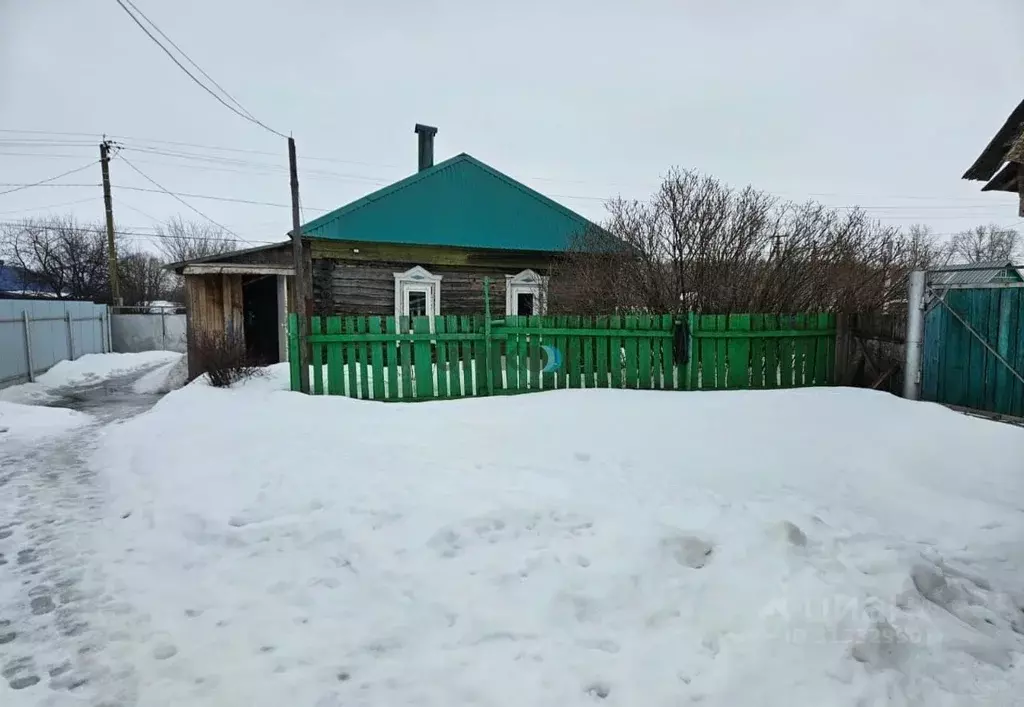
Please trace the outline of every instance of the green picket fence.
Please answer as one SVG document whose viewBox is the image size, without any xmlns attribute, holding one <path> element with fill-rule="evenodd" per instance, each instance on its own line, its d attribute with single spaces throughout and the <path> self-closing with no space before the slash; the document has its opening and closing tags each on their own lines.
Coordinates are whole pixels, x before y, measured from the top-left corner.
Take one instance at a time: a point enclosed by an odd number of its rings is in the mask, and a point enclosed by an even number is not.
<svg viewBox="0 0 1024 707">
<path fill-rule="evenodd" d="M 836 320 L 835 314 L 800 314 L 794 315 L 735 314 L 731 315 L 702 315 L 691 317 L 692 353 L 688 368 L 689 382 L 687 388 L 692 390 L 759 389 L 802 387 L 831 384 L 834 380 Z"/>
<path fill-rule="evenodd" d="M 681 317 L 670 315 L 561 316 L 492 318 L 485 316 L 398 317 L 312 317 L 307 338 L 312 360 L 311 392 L 382 401 L 434 400 L 571 388 L 611 388 L 645 390 L 699 390 L 771 388 L 829 384 L 834 374 L 835 322 L 834 315 L 709 315 Z M 297 318 L 289 316 L 289 343 L 292 390 L 299 389 Z"/>
</svg>

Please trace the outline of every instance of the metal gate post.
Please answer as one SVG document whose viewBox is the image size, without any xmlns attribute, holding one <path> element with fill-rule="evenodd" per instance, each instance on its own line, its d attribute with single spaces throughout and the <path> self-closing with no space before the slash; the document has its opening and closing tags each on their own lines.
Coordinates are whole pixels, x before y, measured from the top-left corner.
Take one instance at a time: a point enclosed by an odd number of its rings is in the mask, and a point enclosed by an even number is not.
<svg viewBox="0 0 1024 707">
<path fill-rule="evenodd" d="M 67 345 L 69 360 L 75 360 L 74 338 L 73 331 L 72 316 L 70 311 L 66 311 L 65 318 L 66 323 Z"/>
<path fill-rule="evenodd" d="M 25 342 L 28 371 L 28 377 L 30 382 L 34 382 L 35 378 L 34 369 L 33 353 L 30 326 L 31 320 L 27 310 L 23 310 L 23 320 L 25 332 Z"/>
<path fill-rule="evenodd" d="M 908 283 L 908 301 L 905 363 L 904 376 L 904 397 L 909 400 L 919 400 L 921 393 L 921 369 L 923 354 L 924 326 L 924 300 L 926 276 L 926 271 L 914 271 L 909 274 Z"/>
</svg>

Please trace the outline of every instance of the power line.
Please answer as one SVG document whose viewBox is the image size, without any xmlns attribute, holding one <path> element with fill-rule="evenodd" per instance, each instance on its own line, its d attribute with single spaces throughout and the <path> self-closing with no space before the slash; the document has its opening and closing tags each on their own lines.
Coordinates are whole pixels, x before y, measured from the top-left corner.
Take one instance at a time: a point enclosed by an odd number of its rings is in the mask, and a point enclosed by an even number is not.
<svg viewBox="0 0 1024 707">
<path fill-rule="evenodd" d="M 245 204 L 275 207 L 282 208 L 291 208 L 290 204 L 277 203 L 218 196 L 191 193 L 171 192 L 170 191 L 118 185 L 114 185 L 115 189 L 152 193 L 165 193 L 175 196 Z M 327 212 L 335 209 L 328 209 L 306 206 L 307 209 L 323 212 Z"/>
<path fill-rule="evenodd" d="M 237 115 L 253 123 L 278 136 L 287 139 L 287 136 L 271 128 L 254 117 L 233 106 L 201 81 L 182 64 L 167 47 L 159 41 L 125 4 L 123 0 L 115 0 L 118 4 L 150 39 L 185 73 L 198 85 L 223 105 Z M 147 20 L 161 35 L 166 36 L 158 27 L 147 18 Z"/>
<path fill-rule="evenodd" d="M 154 28 L 157 32 L 162 37 L 197 70 L 207 79 L 225 96 L 229 99 L 247 116 L 253 121 L 259 124 L 259 122 L 252 113 L 248 110 L 201 67 L 167 35 L 144 13 L 130 0 L 125 0 L 135 12 Z"/>
<path fill-rule="evenodd" d="M 147 181 L 151 183 L 162 192 L 172 197 L 189 209 L 194 211 L 204 218 L 228 233 L 233 236 L 244 241 L 247 240 L 232 231 L 225 225 L 214 220 L 198 209 L 177 195 L 170 192 L 155 179 L 134 165 L 124 156 L 119 154 L 120 160 L 133 169 Z"/>
<path fill-rule="evenodd" d="M 18 209 L 7 211 L 0 211 L 0 215 L 4 214 L 21 213 L 28 211 L 36 211 L 45 210 L 80 204 L 88 202 L 93 202 L 95 199 L 93 197 L 62 203 L 43 206 L 24 208 L 26 209 Z"/>
<path fill-rule="evenodd" d="M 33 187 L 42 186 L 61 178 L 84 170 L 98 163 L 95 159 L 87 164 L 52 177 L 34 183 L 21 185 L 6 191 L 0 192 L 0 196 L 12 193 Z"/>
</svg>

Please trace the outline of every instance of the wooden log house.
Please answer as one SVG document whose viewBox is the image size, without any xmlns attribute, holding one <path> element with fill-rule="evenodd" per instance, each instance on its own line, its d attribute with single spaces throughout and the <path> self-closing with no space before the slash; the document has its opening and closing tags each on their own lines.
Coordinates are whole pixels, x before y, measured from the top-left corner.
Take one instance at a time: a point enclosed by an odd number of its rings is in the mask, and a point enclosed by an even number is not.
<svg viewBox="0 0 1024 707">
<path fill-rule="evenodd" d="M 437 128 L 418 124 L 418 172 L 302 225 L 310 313 L 318 314 L 406 316 L 478 314 L 483 311 L 483 279 L 490 276 L 491 311 L 496 314 L 528 315 L 545 313 L 548 281 L 553 261 L 587 235 L 588 248 L 621 249 L 622 245 L 582 216 L 465 153 L 434 165 L 433 142 Z M 286 241 L 278 244 L 168 265 L 185 280 L 189 349 L 193 348 L 197 331 L 221 332 L 233 326 L 242 331 L 251 356 L 268 364 L 286 359 L 286 314 L 294 293 L 292 244 Z M 199 375 L 192 356 L 190 375 Z"/>
</svg>

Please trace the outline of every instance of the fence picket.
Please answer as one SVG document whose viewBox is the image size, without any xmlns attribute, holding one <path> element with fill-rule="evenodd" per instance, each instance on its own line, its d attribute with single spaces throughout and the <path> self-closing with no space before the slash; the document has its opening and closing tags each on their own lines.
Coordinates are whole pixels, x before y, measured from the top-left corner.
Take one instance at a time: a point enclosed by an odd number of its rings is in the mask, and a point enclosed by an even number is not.
<svg viewBox="0 0 1024 707">
<path fill-rule="evenodd" d="M 638 338 L 638 388 L 643 389 L 650 389 L 652 386 L 651 378 L 652 370 L 652 360 L 651 339 L 647 337 Z M 637 328 L 640 330 L 650 330 L 652 325 L 650 315 L 641 315 L 637 317 Z"/>
<path fill-rule="evenodd" d="M 625 357 L 626 383 L 626 388 L 631 389 L 636 389 L 638 385 L 638 342 L 636 336 L 629 336 L 624 339 Z M 629 331 L 635 331 L 637 328 L 637 316 L 628 314 L 625 318 L 625 329 Z"/>
<path fill-rule="evenodd" d="M 832 383 L 832 370 L 829 364 L 829 351 L 835 352 L 835 337 L 834 333 L 820 336 L 815 338 L 816 344 L 816 356 L 814 385 L 827 385 Z M 834 330 L 834 315 L 828 314 L 818 314 L 816 323 L 819 330 L 825 331 Z"/>
<path fill-rule="evenodd" d="M 431 398 L 435 396 L 435 391 L 433 377 L 434 370 L 431 341 L 427 340 L 416 340 L 413 345 L 413 360 L 415 383 L 415 398 Z M 420 334 L 430 334 L 430 318 L 425 316 L 418 316 L 413 318 L 413 333 Z"/>
<path fill-rule="evenodd" d="M 473 366 L 474 362 L 472 344 L 469 340 L 461 342 L 461 357 L 463 384 L 463 395 L 468 396 L 477 394 L 473 384 L 474 376 Z M 464 333 L 469 333 L 473 331 L 470 317 L 464 315 L 459 317 L 459 330 Z"/>
<path fill-rule="evenodd" d="M 461 397 L 469 394 L 467 390 L 464 394 L 461 388 L 461 363 L 459 357 L 458 341 L 451 340 L 445 344 L 439 342 L 439 346 L 446 346 L 447 350 L 448 378 L 448 394 L 453 397 Z M 458 317 L 448 314 L 445 318 L 445 328 L 448 333 L 461 333 Z"/>
<path fill-rule="evenodd" d="M 704 337 L 699 339 L 700 361 L 699 390 L 714 390 L 720 386 L 717 376 L 718 369 L 716 339 Z M 713 315 L 699 315 L 698 320 L 699 331 L 706 332 L 717 332 L 717 317 Z"/>
<path fill-rule="evenodd" d="M 400 342 L 401 382 L 401 399 L 406 400 L 410 400 L 414 397 L 412 381 L 412 344 L 408 340 Z M 398 331 L 401 333 L 409 332 L 411 328 L 410 323 L 410 317 L 402 315 L 398 320 Z"/>
<path fill-rule="evenodd" d="M 622 339 L 618 337 L 609 337 L 609 350 L 608 354 L 611 379 L 610 386 L 615 389 L 622 389 L 626 387 L 623 376 L 623 354 Z M 608 321 L 609 329 L 616 331 L 621 330 L 623 322 L 621 315 L 612 315 Z"/>
<path fill-rule="evenodd" d="M 506 325 L 509 331 L 508 337 L 505 342 L 505 363 L 507 380 L 509 390 L 516 391 L 519 389 L 519 375 L 520 371 L 518 335 L 519 316 L 506 316 Z"/>
<path fill-rule="evenodd" d="M 290 313 L 287 320 L 288 342 L 288 355 L 290 378 L 290 387 L 292 391 L 299 392 L 300 371 L 299 352 L 300 343 L 298 329 L 298 318 L 296 313 Z"/>
<path fill-rule="evenodd" d="M 369 389 L 368 372 L 369 354 L 367 342 L 359 342 L 357 346 L 358 373 L 360 393 L 360 398 L 364 400 L 369 399 Z M 367 322 L 365 317 L 357 317 L 355 322 L 357 335 L 367 333 Z"/>
<path fill-rule="evenodd" d="M 582 364 L 581 337 L 577 335 L 569 335 L 567 342 L 569 353 L 569 387 L 574 388 L 580 388 L 582 384 Z M 580 329 L 580 317 L 576 316 L 569 316 L 567 324 L 568 328 L 573 329 Z"/>
<path fill-rule="evenodd" d="M 323 345 L 319 343 L 311 343 L 311 359 L 313 370 L 313 380 L 312 393 L 315 395 L 324 395 L 323 374 Z M 316 335 L 321 333 L 321 320 L 319 316 L 310 317 L 310 333 Z"/>
<path fill-rule="evenodd" d="M 580 341 L 582 362 L 581 363 L 581 386 L 585 388 L 591 388 L 595 387 L 594 363 L 594 347 L 593 343 L 594 337 L 586 336 L 582 336 Z M 594 327 L 591 317 L 582 317 L 580 321 L 580 327 L 584 329 L 593 329 Z"/>
<path fill-rule="evenodd" d="M 332 395 L 344 395 L 344 367 L 342 353 L 342 345 L 336 342 L 327 344 L 327 394 Z M 342 334 L 342 319 L 337 316 L 331 316 L 326 318 L 326 334 Z"/>
<path fill-rule="evenodd" d="M 675 378 L 674 374 L 675 370 L 673 347 L 674 337 L 670 337 L 661 339 L 661 361 L 662 371 L 661 378 L 662 382 L 661 389 L 666 390 L 671 390 L 676 388 Z M 670 314 L 666 314 L 661 316 L 661 330 L 674 334 L 674 317 Z"/>
<path fill-rule="evenodd" d="M 437 341 L 435 359 L 436 359 L 437 397 L 441 398 L 445 398 L 449 396 L 448 387 L 448 365 L 449 365 L 445 343 L 439 340 Z M 442 316 L 434 316 L 434 330 L 438 335 L 445 334 L 447 331 L 445 318 Z"/>
<path fill-rule="evenodd" d="M 487 378 L 490 374 L 489 362 L 486 359 L 486 347 L 484 341 L 474 341 L 472 344 L 472 357 L 475 379 L 476 395 L 486 395 L 488 391 L 488 383 Z M 484 331 L 483 317 L 474 317 L 471 321 L 472 330 L 476 333 L 480 333 Z"/>
<path fill-rule="evenodd" d="M 531 333 L 529 339 L 529 390 L 541 390 L 541 385 L 540 372 L 543 365 L 542 360 L 542 347 L 541 335 L 536 333 Z M 541 324 L 541 317 L 533 315 L 528 318 L 528 327 L 532 329 L 540 328 Z"/>
<path fill-rule="evenodd" d="M 384 396 L 384 383 L 385 375 L 383 365 L 382 342 L 376 341 L 370 343 L 370 361 L 372 397 L 375 400 L 382 400 Z M 380 316 L 372 316 L 367 318 L 367 324 L 368 334 L 382 334 L 382 322 Z"/>
<path fill-rule="evenodd" d="M 358 396 L 357 366 L 356 359 L 356 347 L 355 343 L 350 341 L 344 345 L 345 353 L 344 355 L 348 382 L 347 395 L 354 398 Z M 355 318 L 350 316 L 344 318 L 344 333 L 349 334 L 355 333 Z"/>
<path fill-rule="evenodd" d="M 596 374 L 596 387 L 601 388 L 605 388 L 609 387 L 609 347 L 610 337 L 596 337 L 596 365 L 597 369 Z M 609 321 L 607 316 L 597 316 L 594 325 L 597 330 L 607 330 L 609 327 Z"/>
<path fill-rule="evenodd" d="M 398 381 L 398 370 L 397 361 L 399 353 L 397 344 L 389 341 L 385 343 L 385 354 L 387 362 L 388 385 L 386 399 L 394 401 L 402 400 Z M 397 330 L 395 317 L 389 315 L 385 320 L 385 325 L 386 333 L 391 334 L 396 334 Z"/>
<path fill-rule="evenodd" d="M 727 387 L 731 389 L 740 389 L 747 388 L 750 383 L 750 356 L 751 352 L 750 339 L 745 337 L 737 337 L 727 340 L 728 362 Z M 728 330 L 743 332 L 749 332 L 751 328 L 750 315 L 742 314 L 728 315 L 727 324 Z"/>
<path fill-rule="evenodd" d="M 763 389 L 765 385 L 765 363 L 766 353 L 764 344 L 765 338 L 749 338 L 750 355 L 750 371 L 749 388 L 754 389 Z M 750 332 L 756 332 L 764 331 L 764 315 L 758 314 L 748 315 L 750 319 Z"/>
</svg>

